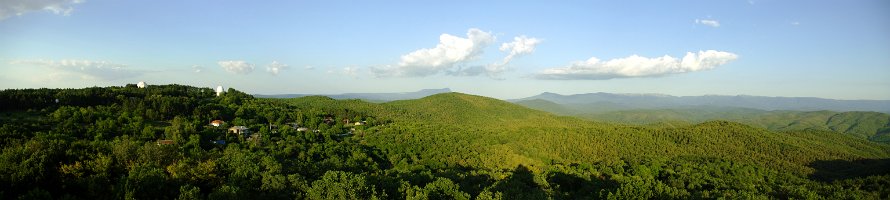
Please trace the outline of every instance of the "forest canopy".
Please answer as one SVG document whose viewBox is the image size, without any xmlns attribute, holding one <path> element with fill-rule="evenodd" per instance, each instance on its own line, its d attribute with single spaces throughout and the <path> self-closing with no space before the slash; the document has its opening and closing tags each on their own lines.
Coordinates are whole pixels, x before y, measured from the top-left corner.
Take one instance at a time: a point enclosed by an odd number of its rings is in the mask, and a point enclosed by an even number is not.
<svg viewBox="0 0 890 200">
<path fill-rule="evenodd" d="M 213 89 L 178 85 L 154 85 L 144 88 L 129 85 L 121 87 L 98 87 L 78 89 L 13 89 L 0 91 L 0 199 L 428 199 L 631 199 L 756 198 L 890 199 L 890 145 L 831 130 L 817 129 L 772 130 L 729 121 L 708 121 L 682 126 L 646 126 L 598 122 L 554 115 L 495 99 L 458 93 L 444 93 L 413 100 L 373 103 L 357 100 L 336 100 L 321 96 L 281 99 L 257 98 L 231 88 L 217 96 Z"/>
</svg>

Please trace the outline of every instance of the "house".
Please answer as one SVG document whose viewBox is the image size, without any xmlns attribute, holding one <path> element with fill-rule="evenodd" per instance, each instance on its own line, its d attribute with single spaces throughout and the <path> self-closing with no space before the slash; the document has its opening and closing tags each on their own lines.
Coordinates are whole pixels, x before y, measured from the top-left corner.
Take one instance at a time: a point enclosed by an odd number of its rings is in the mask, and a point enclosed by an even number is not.
<svg viewBox="0 0 890 200">
<path fill-rule="evenodd" d="M 215 127 L 219 127 L 223 125 L 225 122 L 221 120 L 214 120 L 210 122 L 210 125 Z"/>
<path fill-rule="evenodd" d="M 246 135 L 250 133 L 250 131 L 247 127 L 243 126 L 234 126 L 228 129 L 229 134 L 230 133 L 232 133 L 240 135 Z"/>
<path fill-rule="evenodd" d="M 363 121 L 359 122 L 355 122 L 354 125 L 354 126 L 358 126 L 365 125 L 365 122 Z"/>
<path fill-rule="evenodd" d="M 297 131 L 302 132 L 308 131 L 309 129 L 305 127 L 300 127 L 296 129 Z"/>
<path fill-rule="evenodd" d="M 174 141 L 172 140 L 158 140 L 157 143 L 157 145 L 170 145 L 174 144 Z"/>
</svg>

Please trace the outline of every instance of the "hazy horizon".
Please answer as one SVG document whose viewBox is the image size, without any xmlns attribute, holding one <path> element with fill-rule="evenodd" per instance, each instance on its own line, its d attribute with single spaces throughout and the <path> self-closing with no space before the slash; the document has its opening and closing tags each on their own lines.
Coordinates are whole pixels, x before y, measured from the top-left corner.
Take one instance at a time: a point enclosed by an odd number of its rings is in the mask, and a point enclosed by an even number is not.
<svg viewBox="0 0 890 200">
<path fill-rule="evenodd" d="M 313 2 L 275 2 L 259 5 L 243 2 L 192 1 L 186 2 L 155 2 L 51 0 L 11 2 L 0 5 L 0 45 L 0 88 L 75 88 L 95 86 L 116 86 L 143 81 L 153 84 L 180 84 L 204 87 L 229 86 L 251 94 L 326 94 L 407 92 L 433 88 L 449 88 L 454 91 L 503 99 L 516 99 L 549 92 L 567 95 L 599 92 L 616 93 L 653 93 L 677 96 L 734 95 L 801 97 L 853 100 L 890 100 L 890 3 L 883 1 L 776 1 L 582 2 L 556 4 L 541 2 Z"/>
</svg>

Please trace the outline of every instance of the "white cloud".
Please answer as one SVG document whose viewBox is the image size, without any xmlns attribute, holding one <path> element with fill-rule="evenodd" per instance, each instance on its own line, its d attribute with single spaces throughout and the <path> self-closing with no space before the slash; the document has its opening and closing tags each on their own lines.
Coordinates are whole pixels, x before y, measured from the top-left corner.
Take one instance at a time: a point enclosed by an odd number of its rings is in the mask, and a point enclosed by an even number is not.
<svg viewBox="0 0 890 200">
<path fill-rule="evenodd" d="M 9 63 L 12 64 L 46 67 L 54 71 L 48 73 L 52 80 L 59 80 L 64 78 L 61 76 L 69 76 L 74 75 L 86 80 L 101 80 L 105 81 L 110 80 L 115 80 L 138 76 L 145 72 L 128 69 L 130 68 L 126 65 L 104 61 L 78 60 L 66 60 L 55 61 L 53 60 L 16 60 Z"/>
<path fill-rule="evenodd" d="M 696 19 L 695 22 L 696 24 L 700 24 L 713 27 L 720 27 L 720 25 L 719 21 L 715 20 L 707 19 Z"/>
<path fill-rule="evenodd" d="M 278 75 L 279 72 L 290 68 L 288 65 L 280 63 L 276 61 L 273 61 L 272 63 L 266 66 L 267 67 L 267 71 L 273 74 L 274 75 Z"/>
<path fill-rule="evenodd" d="M 644 77 L 651 77 L 690 72 L 709 70 L 725 64 L 738 58 L 737 54 L 712 50 L 695 52 L 689 52 L 681 59 L 676 58 L 666 55 L 662 57 L 652 58 L 648 58 L 635 55 L 624 58 L 619 58 L 606 61 L 602 61 L 597 58 L 593 57 L 585 61 L 578 61 L 564 67 L 553 68 L 547 69 L 534 76 L 539 79 L 548 79 L 571 80 L 579 79 L 588 80 L 603 80 L 617 78 Z"/>
<path fill-rule="evenodd" d="M 73 5 L 85 2 L 81 0 L 0 0 L 0 20 L 8 18 L 14 15 L 16 16 L 20 16 L 26 13 L 34 11 L 43 10 L 51 12 L 58 15 L 68 16 L 74 10 Z"/>
<path fill-rule="evenodd" d="M 504 58 L 504 63 L 509 63 L 514 57 L 529 54 L 534 52 L 536 45 L 540 44 L 541 40 L 536 38 L 532 38 L 522 35 L 523 36 L 514 37 L 514 41 L 509 43 L 505 43 L 501 45 L 500 50 L 505 52 L 509 52 L 508 56 Z"/>
<path fill-rule="evenodd" d="M 238 74 L 246 74 L 251 73 L 254 69 L 255 68 L 253 64 L 248 63 L 244 61 L 219 61 L 218 64 L 221 67 L 226 71 L 231 73 Z"/>
<path fill-rule="evenodd" d="M 306 70 L 313 70 L 316 68 L 314 66 L 308 65 L 304 67 Z"/>
<path fill-rule="evenodd" d="M 476 58 L 483 53 L 483 49 L 495 41 L 495 37 L 490 33 L 477 29 L 473 28 L 468 30 L 466 39 L 448 34 L 441 34 L 439 38 L 439 42 L 437 46 L 433 48 L 417 50 L 402 56 L 398 64 L 379 67 L 372 67 L 372 72 L 379 77 L 396 76 L 404 77 L 433 75 L 448 70 L 452 70 L 455 66 L 463 64 Z"/>
<path fill-rule="evenodd" d="M 800 22 L 796 21 L 789 23 L 794 26 L 796 26 L 800 25 Z"/>
<path fill-rule="evenodd" d="M 495 78 L 502 73 L 508 70 L 507 65 L 516 57 L 533 53 L 537 45 L 541 43 L 540 39 L 528 37 L 523 35 L 514 38 L 512 42 L 502 44 L 499 49 L 504 52 L 508 52 L 508 54 L 501 63 L 494 63 L 483 66 L 477 66 L 468 68 L 460 71 L 460 74 L 465 75 L 475 75 L 485 73 L 490 77 Z"/>
<path fill-rule="evenodd" d="M 203 71 L 203 67 L 198 65 L 193 65 L 192 68 L 193 69 L 195 73 L 199 73 Z"/>
</svg>

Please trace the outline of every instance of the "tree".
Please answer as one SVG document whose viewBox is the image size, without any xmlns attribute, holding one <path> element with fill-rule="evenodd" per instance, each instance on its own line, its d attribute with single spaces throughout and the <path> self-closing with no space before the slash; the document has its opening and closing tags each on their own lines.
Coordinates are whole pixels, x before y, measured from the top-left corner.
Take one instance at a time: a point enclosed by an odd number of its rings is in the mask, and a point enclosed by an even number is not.
<svg viewBox="0 0 890 200">
<path fill-rule="evenodd" d="M 340 171 L 328 171 L 318 180 L 313 182 L 311 187 L 308 192 L 308 199 L 359 199 L 378 198 L 373 186 L 367 183 L 363 175 Z"/>
</svg>

